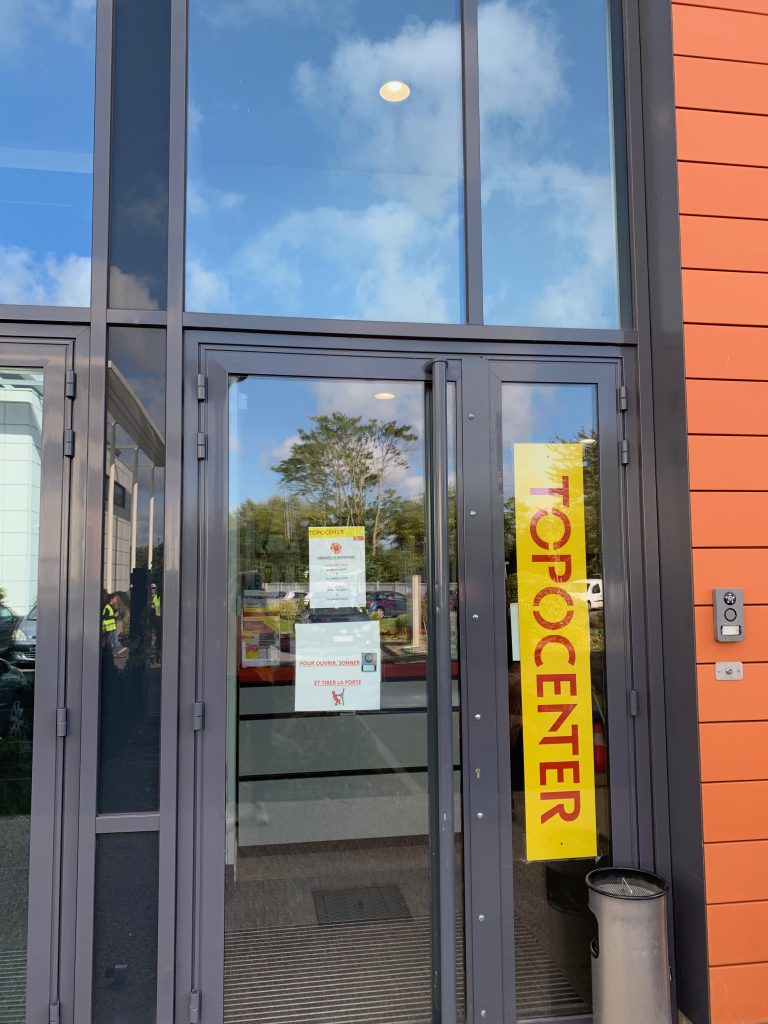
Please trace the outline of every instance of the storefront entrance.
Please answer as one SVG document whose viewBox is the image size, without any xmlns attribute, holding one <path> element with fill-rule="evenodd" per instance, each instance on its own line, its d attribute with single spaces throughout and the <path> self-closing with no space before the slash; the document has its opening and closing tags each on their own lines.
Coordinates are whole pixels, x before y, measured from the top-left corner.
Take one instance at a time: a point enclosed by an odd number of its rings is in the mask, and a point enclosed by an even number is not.
<svg viewBox="0 0 768 1024">
<path fill-rule="evenodd" d="M 582 1019 L 591 1012 L 589 946 L 593 925 L 586 903 L 585 873 L 598 863 L 639 863 L 638 835 L 646 813 L 633 722 L 642 694 L 633 649 L 628 580 L 636 552 L 627 526 L 634 488 L 623 419 L 631 396 L 626 359 L 617 354 L 503 357 L 398 349 L 368 356 L 342 341 L 323 350 L 297 339 L 290 345 L 191 346 L 186 427 L 184 599 L 181 713 L 192 727 L 181 730 L 178 955 L 179 998 L 191 997 L 192 1019 L 204 1022 L 426 1022 Z"/>
</svg>

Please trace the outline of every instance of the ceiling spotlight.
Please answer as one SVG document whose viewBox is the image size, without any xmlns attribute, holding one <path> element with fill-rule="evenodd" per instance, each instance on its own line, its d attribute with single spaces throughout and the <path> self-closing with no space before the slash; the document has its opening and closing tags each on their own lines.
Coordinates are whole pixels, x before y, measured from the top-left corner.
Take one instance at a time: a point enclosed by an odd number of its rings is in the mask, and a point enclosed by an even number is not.
<svg viewBox="0 0 768 1024">
<path fill-rule="evenodd" d="M 391 400 L 396 398 L 396 394 L 389 392 L 379 392 L 374 395 L 375 398 L 379 400 Z"/>
<path fill-rule="evenodd" d="M 393 102 L 400 102 L 408 98 L 411 91 L 409 86 L 401 81 L 394 80 L 384 83 L 379 90 L 379 94 L 384 101 Z"/>
</svg>

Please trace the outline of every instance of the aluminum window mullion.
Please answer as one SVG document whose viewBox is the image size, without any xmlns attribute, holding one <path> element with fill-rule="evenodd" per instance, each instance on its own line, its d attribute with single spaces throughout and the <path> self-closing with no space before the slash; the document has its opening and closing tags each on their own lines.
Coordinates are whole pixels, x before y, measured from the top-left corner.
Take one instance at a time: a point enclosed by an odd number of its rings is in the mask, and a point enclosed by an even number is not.
<svg viewBox="0 0 768 1024">
<path fill-rule="evenodd" d="M 446 361 L 436 361 L 432 366 L 432 384 L 430 405 L 430 486 L 431 610 L 432 635 L 430 641 L 432 669 L 431 673 L 429 722 L 432 733 L 431 751 L 435 759 L 430 769 L 431 835 L 434 904 L 432 909 L 434 942 L 432 963 L 435 1019 L 443 1024 L 455 1024 L 457 1016 L 456 980 L 456 884 L 454 814 L 453 720 L 451 668 L 450 583 L 448 511 L 448 440 L 447 365 Z"/>
<path fill-rule="evenodd" d="M 464 236 L 466 323 L 478 325 L 483 324 L 482 220 L 481 193 L 479 80 L 478 35 L 478 11 L 477 0 L 461 0 L 463 149 L 464 165 Z"/>
</svg>

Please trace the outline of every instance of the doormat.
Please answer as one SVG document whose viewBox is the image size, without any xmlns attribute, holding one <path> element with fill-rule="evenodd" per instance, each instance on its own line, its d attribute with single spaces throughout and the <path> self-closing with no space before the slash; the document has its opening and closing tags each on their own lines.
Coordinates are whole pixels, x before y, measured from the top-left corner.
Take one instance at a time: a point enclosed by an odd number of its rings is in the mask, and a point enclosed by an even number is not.
<svg viewBox="0 0 768 1024">
<path fill-rule="evenodd" d="M 348 923 L 360 923 L 412 918 L 399 886 L 394 885 L 363 887 L 312 891 L 318 924 L 329 925 Z"/>
</svg>

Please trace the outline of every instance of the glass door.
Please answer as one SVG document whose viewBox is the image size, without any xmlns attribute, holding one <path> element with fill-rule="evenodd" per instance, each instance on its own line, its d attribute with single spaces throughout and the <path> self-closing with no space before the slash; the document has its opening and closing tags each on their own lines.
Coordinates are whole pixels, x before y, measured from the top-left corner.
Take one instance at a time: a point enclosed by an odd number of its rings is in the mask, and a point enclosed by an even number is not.
<svg viewBox="0 0 768 1024">
<path fill-rule="evenodd" d="M 456 518 L 456 394 L 445 361 L 424 367 L 424 360 L 238 354 L 208 358 L 205 412 L 207 457 L 200 462 L 200 492 L 207 522 L 201 557 L 201 675 L 198 682 L 198 832 L 203 882 L 197 921 L 201 1021 L 208 1022 L 408 1022 L 465 1020 L 461 814 L 461 743 Z"/>
<path fill-rule="evenodd" d="M 591 1012 L 589 945 L 594 929 L 584 878 L 598 863 L 638 863 L 638 815 L 635 742 L 628 581 L 631 549 L 624 534 L 631 474 L 622 464 L 622 360 L 512 360 L 463 354 L 453 359 L 215 349 L 201 350 L 198 419 L 188 419 L 187 604 L 185 681 L 192 740 L 182 737 L 180 906 L 179 935 L 194 935 L 180 986 L 190 977 L 192 1016 L 202 1024 L 390 1022 L 583 1022 Z"/>
<path fill-rule="evenodd" d="M 581 1019 L 592 1011 L 590 944 L 596 925 L 588 906 L 585 876 L 592 868 L 613 862 L 630 866 L 636 862 L 632 724 L 628 714 L 627 573 L 622 538 L 624 514 L 619 363 L 496 363 L 492 364 L 491 400 L 497 423 L 493 443 L 499 483 L 494 498 L 498 552 L 496 630 L 498 678 L 507 696 L 508 731 L 505 743 L 510 781 L 511 876 L 507 880 L 514 908 L 515 1020 Z"/>
<path fill-rule="evenodd" d="M 6 1024 L 29 1024 L 47 1017 L 49 1003 L 58 1002 L 58 885 L 54 869 L 60 845 L 63 739 L 56 736 L 56 708 L 64 705 L 64 678 L 60 651 L 65 608 L 63 582 L 67 555 L 67 471 L 64 453 L 65 402 L 64 381 L 66 346 L 36 344 L 0 346 L 0 1019 Z"/>
</svg>

